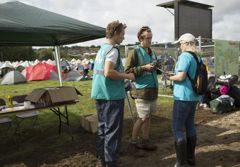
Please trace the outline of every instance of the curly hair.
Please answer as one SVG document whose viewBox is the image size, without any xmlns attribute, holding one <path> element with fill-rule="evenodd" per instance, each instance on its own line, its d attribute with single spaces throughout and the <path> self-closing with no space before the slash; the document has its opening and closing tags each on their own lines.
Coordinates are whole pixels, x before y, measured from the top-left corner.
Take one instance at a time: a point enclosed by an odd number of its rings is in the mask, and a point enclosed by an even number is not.
<svg viewBox="0 0 240 167">
<path fill-rule="evenodd" d="M 151 32 L 151 31 L 150 27 L 146 26 L 144 26 L 140 28 L 137 34 L 138 40 L 141 41 L 141 40 L 143 36 L 142 37 L 143 32 L 148 31 L 146 32 Z"/>
<path fill-rule="evenodd" d="M 106 37 L 109 38 L 113 37 L 115 33 L 118 34 L 119 34 L 127 27 L 126 24 L 121 23 L 117 20 L 118 21 L 114 21 L 108 24 L 106 30 Z"/>
</svg>

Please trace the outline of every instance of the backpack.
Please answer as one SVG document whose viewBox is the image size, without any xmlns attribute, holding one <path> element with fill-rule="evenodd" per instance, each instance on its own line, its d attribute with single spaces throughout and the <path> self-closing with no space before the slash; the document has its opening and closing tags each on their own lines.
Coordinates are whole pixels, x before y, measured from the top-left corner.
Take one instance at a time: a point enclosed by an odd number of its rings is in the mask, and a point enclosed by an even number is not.
<svg viewBox="0 0 240 167">
<path fill-rule="evenodd" d="M 197 63 L 197 67 L 196 72 L 194 79 L 191 78 L 187 72 L 187 75 L 188 77 L 191 82 L 193 90 L 194 90 L 196 94 L 201 95 L 205 94 L 206 90 L 207 92 L 208 82 L 208 77 L 207 70 L 205 64 L 201 61 L 199 61 L 198 57 L 195 53 L 191 52 L 189 52 L 194 58 L 195 59 Z"/>
<path fill-rule="evenodd" d="M 231 97 L 228 95 L 221 95 L 221 96 L 211 101 L 210 102 L 210 106 L 212 110 L 212 113 L 217 114 L 221 114 L 233 111 L 235 106 L 234 107 L 234 102 L 235 100 Z"/>
</svg>

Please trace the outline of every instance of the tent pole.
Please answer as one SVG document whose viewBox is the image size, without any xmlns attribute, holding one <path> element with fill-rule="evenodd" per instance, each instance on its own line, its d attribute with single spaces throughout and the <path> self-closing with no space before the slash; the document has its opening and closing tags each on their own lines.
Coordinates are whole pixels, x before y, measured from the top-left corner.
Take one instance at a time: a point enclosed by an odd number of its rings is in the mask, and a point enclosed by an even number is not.
<svg viewBox="0 0 240 167">
<path fill-rule="evenodd" d="M 61 76 L 62 72 L 62 70 L 60 64 L 60 46 L 56 46 L 54 47 L 55 49 L 55 58 L 58 71 L 58 74 L 60 86 L 63 86 L 62 74 Z"/>
</svg>

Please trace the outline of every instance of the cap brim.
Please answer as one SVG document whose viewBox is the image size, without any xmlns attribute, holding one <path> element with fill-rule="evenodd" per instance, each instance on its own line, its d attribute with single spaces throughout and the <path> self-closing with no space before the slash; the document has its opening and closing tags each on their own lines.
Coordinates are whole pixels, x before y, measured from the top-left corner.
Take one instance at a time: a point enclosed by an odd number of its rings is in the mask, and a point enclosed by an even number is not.
<svg viewBox="0 0 240 167">
<path fill-rule="evenodd" d="M 179 43 L 181 41 L 178 40 L 171 43 L 172 44 L 174 45 Z"/>
</svg>

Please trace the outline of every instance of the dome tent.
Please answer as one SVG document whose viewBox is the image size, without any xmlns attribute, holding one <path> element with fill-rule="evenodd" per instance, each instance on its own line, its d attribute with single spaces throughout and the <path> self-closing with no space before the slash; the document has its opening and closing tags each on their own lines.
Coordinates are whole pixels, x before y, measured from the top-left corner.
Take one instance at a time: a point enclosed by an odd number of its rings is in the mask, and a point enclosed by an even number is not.
<svg viewBox="0 0 240 167">
<path fill-rule="evenodd" d="M 25 77 L 18 71 L 11 71 L 7 73 L 4 77 L 1 83 L 2 85 L 13 84 L 23 83 L 27 82 Z"/>
<path fill-rule="evenodd" d="M 26 68 L 26 78 L 28 81 L 35 80 L 35 81 L 38 80 L 46 80 L 55 79 L 53 80 L 57 79 L 56 77 L 58 70 L 57 72 L 57 68 L 56 66 L 45 63 L 38 63 L 38 64 Z M 56 73 L 56 75 L 55 75 L 51 73 Z M 55 78 L 52 78 L 53 77 Z"/>
<path fill-rule="evenodd" d="M 73 70 L 69 72 L 68 72 L 65 77 L 64 80 L 67 81 L 80 81 L 80 80 L 82 77 L 78 71 L 74 70 Z"/>
<path fill-rule="evenodd" d="M 12 71 L 14 68 L 10 61 L 6 61 L 0 66 L 1 76 L 1 77 L 5 76 L 8 72 Z"/>
</svg>

